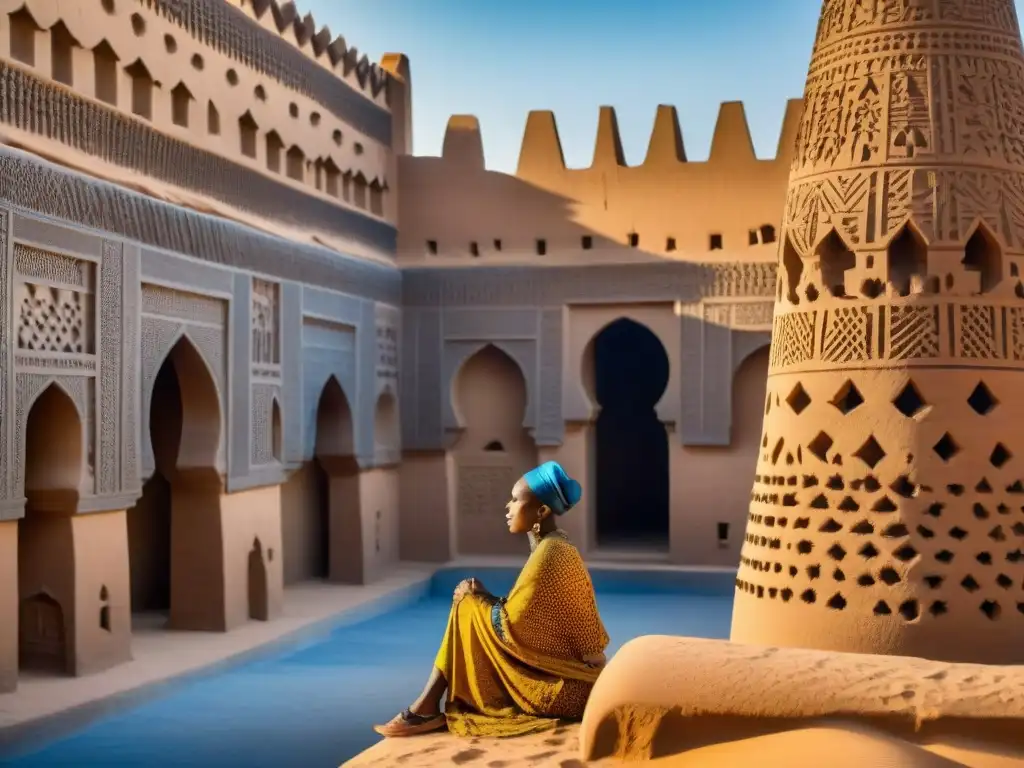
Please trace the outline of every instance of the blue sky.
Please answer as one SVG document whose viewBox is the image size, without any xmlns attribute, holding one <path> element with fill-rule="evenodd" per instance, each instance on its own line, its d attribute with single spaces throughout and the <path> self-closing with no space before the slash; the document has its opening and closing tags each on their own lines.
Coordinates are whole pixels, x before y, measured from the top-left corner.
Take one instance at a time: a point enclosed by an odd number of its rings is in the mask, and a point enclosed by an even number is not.
<svg viewBox="0 0 1024 768">
<path fill-rule="evenodd" d="M 689 159 L 706 160 L 719 103 L 734 100 L 744 101 L 757 155 L 774 157 L 786 99 L 801 97 L 821 0 L 543 0 L 387 0 L 381 3 L 333 0 L 297 0 L 300 12 L 311 11 L 317 20 L 377 62 L 384 52 L 404 52 L 410 57 L 413 77 L 414 153 L 420 155 L 439 155 L 447 118 L 456 113 L 475 114 L 481 122 L 487 164 L 490 169 L 514 172 L 527 113 L 531 109 L 554 110 L 568 166 L 587 167 L 591 161 L 599 106 L 615 106 L 628 163 L 639 163 L 643 158 L 658 103 L 677 106 Z M 1024 0 L 1017 0 L 1019 15 Z"/>
</svg>

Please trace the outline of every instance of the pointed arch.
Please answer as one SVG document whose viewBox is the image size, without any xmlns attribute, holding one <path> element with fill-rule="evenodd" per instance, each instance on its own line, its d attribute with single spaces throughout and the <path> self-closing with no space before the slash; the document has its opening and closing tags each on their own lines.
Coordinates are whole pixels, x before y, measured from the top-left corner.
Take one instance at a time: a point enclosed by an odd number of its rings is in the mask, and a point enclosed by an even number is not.
<svg viewBox="0 0 1024 768">
<path fill-rule="evenodd" d="M 327 457 L 350 456 L 354 454 L 354 446 L 355 428 L 353 414 L 348 398 L 338 379 L 332 374 L 327 379 L 320 393 L 317 404 L 315 419 L 314 455 L 318 457 Z"/>
<path fill-rule="evenodd" d="M 823 288 L 828 291 L 834 296 L 843 296 L 847 294 L 846 285 L 846 273 L 856 266 L 856 256 L 835 227 L 831 227 L 818 243 L 815 248 L 815 255 L 819 264 Z"/>
<path fill-rule="evenodd" d="M 184 330 L 175 337 L 161 363 L 149 382 L 150 389 L 143 401 L 149 405 L 150 416 L 160 405 L 154 396 L 157 376 L 165 366 L 170 366 L 178 385 L 181 426 L 177 449 L 170 458 L 177 468 L 217 468 L 219 464 L 223 432 L 223 411 L 221 395 L 212 366 L 188 334 Z M 158 448 L 152 442 L 151 419 L 147 419 L 147 437 L 155 456 Z"/>
<path fill-rule="evenodd" d="M 35 394 L 26 410 L 24 452 L 24 491 L 27 495 L 35 492 L 58 491 L 79 491 L 83 481 L 85 466 L 85 448 L 84 421 L 73 396 L 59 380 L 50 380 Z"/>
<path fill-rule="evenodd" d="M 590 402 L 592 410 L 596 412 L 599 408 L 599 396 L 596 372 L 596 349 L 600 339 L 610 330 L 614 334 L 619 329 L 629 328 L 645 339 L 653 338 L 659 344 L 661 353 L 655 363 L 656 371 L 648 380 L 651 389 L 656 391 L 655 402 L 659 401 L 666 391 L 671 374 L 670 368 L 671 364 L 665 340 L 645 323 L 627 314 L 614 318 L 596 330 L 584 347 L 580 367 L 581 380 L 585 392 Z"/>
<path fill-rule="evenodd" d="M 911 219 L 907 219 L 899 228 L 890 239 L 886 249 L 888 280 L 901 296 L 909 295 L 912 278 L 916 276 L 923 278 L 927 275 L 927 264 L 928 242 L 924 235 Z"/>
<path fill-rule="evenodd" d="M 465 428 L 467 420 L 465 412 L 468 399 L 467 378 L 474 379 L 478 377 L 505 383 L 508 390 L 505 395 L 512 395 L 517 403 L 520 399 L 517 389 L 522 388 L 521 411 L 517 404 L 512 410 L 520 413 L 518 421 L 520 426 L 526 425 L 532 401 L 527 370 L 514 352 L 501 342 L 491 341 L 480 343 L 467 349 L 457 362 L 451 377 L 449 394 L 456 425 L 461 428 Z"/>
<path fill-rule="evenodd" d="M 997 236 L 984 219 L 978 218 L 973 223 L 964 247 L 964 256 L 961 262 L 966 270 L 979 273 L 981 293 L 988 292 L 997 286 L 1003 280 L 1004 260 L 1004 249 Z"/>
</svg>

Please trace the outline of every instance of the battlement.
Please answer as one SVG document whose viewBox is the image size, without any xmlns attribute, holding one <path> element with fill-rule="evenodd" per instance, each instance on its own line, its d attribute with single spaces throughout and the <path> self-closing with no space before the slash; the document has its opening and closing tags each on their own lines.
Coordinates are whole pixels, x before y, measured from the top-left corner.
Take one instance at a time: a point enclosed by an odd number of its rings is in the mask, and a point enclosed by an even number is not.
<svg viewBox="0 0 1024 768">
<path fill-rule="evenodd" d="M 681 164 L 695 165 L 728 166 L 767 162 L 790 163 L 802 112 L 802 99 L 788 101 L 775 158 L 760 161 L 756 156 L 743 102 L 725 102 L 721 104 L 713 136 L 708 160 L 695 163 L 687 159 L 678 113 L 674 106 L 659 104 L 644 161 L 638 167 L 654 170 L 676 167 Z M 592 163 L 587 169 L 567 169 L 554 113 L 546 109 L 528 112 L 516 173 L 519 178 L 543 178 L 553 173 L 629 167 L 625 161 L 615 107 L 603 106 L 599 109 L 597 134 Z M 442 155 L 445 159 L 483 167 L 483 142 L 478 122 L 474 116 L 456 115 L 449 119 Z"/>
<path fill-rule="evenodd" d="M 252 33 L 238 24 L 237 15 L 244 15 L 304 56 L 332 72 L 336 77 L 383 107 L 389 104 L 389 72 L 348 44 L 342 35 L 334 36 L 328 26 L 319 27 L 311 13 L 301 15 L 294 3 L 274 0 L 134 0 L 139 4 L 156 11 L 207 44 L 268 75 L 274 74 L 276 60 L 287 65 L 282 72 L 284 85 L 301 90 L 304 79 L 300 70 L 296 70 L 291 51 L 252 39 Z"/>
<path fill-rule="evenodd" d="M 385 93 L 367 80 L 368 94 L 339 80 L 347 66 L 339 58 L 337 74 L 315 57 L 325 30 L 308 38 L 296 28 L 294 6 L 245 0 L 109 0 L 84 0 L 76 5 L 43 0 L 0 0 L 0 64 L 11 103 L 25 103 L 25 109 L 9 109 L 0 116 L 0 140 L 117 182 L 126 168 L 153 191 L 167 184 L 229 205 L 221 215 L 280 222 L 295 230 L 288 235 L 344 245 L 355 230 L 393 231 L 397 210 L 390 188 L 394 173 L 394 152 L 403 152 L 408 131 L 409 63 L 402 55 L 389 55 L 384 62 L 395 103 L 393 111 L 385 105 Z M 366 76 L 380 85 L 383 69 L 374 66 Z M 102 132 L 80 130 L 89 123 L 106 125 Z M 208 208 L 208 201 L 189 198 L 185 204 Z"/>
<path fill-rule="evenodd" d="M 655 259 L 764 261 L 776 259 L 775 235 L 781 228 L 786 186 L 803 107 L 801 99 L 788 101 L 774 159 L 757 159 L 743 103 L 729 101 L 721 105 L 707 161 L 688 161 L 677 111 L 674 106 L 658 105 L 645 159 L 636 166 L 626 165 L 615 108 L 600 107 L 593 159 L 588 168 L 567 168 L 553 111 L 531 111 L 527 118 L 515 175 L 486 170 L 480 122 L 471 114 L 450 117 L 440 158 L 401 158 L 403 192 L 399 246 L 400 257 L 412 261 L 481 256 L 480 265 L 514 258 Z"/>
</svg>

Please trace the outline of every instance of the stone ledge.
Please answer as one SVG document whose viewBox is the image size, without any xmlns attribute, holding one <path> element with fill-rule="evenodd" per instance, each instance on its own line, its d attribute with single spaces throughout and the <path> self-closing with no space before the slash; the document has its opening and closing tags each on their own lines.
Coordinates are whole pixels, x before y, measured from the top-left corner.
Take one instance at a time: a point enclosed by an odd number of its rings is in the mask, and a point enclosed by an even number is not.
<svg viewBox="0 0 1024 768">
<path fill-rule="evenodd" d="M 589 700 L 580 733 L 581 759 L 594 760 L 605 758 L 645 760 L 697 750 L 717 744 L 767 736 L 810 726 L 847 723 L 911 745 L 965 739 L 980 741 L 993 753 L 1020 748 L 1024 727 L 1024 667 L 936 662 L 922 659 L 742 645 L 729 642 L 648 635 L 625 644 L 600 677 Z"/>
</svg>

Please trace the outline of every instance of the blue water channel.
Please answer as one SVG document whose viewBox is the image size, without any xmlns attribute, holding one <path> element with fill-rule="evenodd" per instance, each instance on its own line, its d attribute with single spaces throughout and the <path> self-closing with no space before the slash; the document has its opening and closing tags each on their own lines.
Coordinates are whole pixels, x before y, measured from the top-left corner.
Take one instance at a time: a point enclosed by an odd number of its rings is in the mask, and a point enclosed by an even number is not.
<svg viewBox="0 0 1024 768">
<path fill-rule="evenodd" d="M 344 621 L 246 661 L 160 688 L 156 694 L 45 743 L 26 744 L 0 764 L 17 768 L 48 766 L 159 768 L 178 766 L 196 768 L 335 768 L 379 740 L 370 726 L 387 720 L 413 700 L 426 679 L 444 629 L 455 584 L 471 574 L 480 578 L 491 592 L 503 594 L 512 586 L 516 573 L 506 569 L 477 569 L 472 573 L 447 568 L 435 574 L 426 590 L 405 603 L 358 621 Z M 609 655 L 635 636 L 653 634 L 722 638 L 728 635 L 732 601 L 732 574 L 610 570 L 593 572 L 600 610 L 611 639 Z"/>
</svg>

